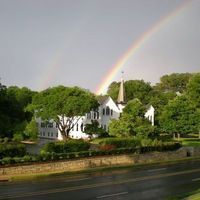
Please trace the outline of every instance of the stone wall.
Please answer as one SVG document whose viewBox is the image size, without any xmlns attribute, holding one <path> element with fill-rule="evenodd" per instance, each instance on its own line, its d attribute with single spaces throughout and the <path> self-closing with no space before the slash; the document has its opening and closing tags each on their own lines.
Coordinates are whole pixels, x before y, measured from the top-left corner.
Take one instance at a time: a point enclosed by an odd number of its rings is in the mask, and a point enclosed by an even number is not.
<svg viewBox="0 0 200 200">
<path fill-rule="evenodd" d="M 93 168 L 102 167 L 107 167 L 129 165 L 149 163 L 179 159 L 187 157 L 187 150 L 183 148 L 182 148 L 177 151 L 167 152 L 157 152 L 142 154 L 121 155 L 111 156 L 103 156 L 88 158 L 79 159 L 73 160 L 57 161 L 45 163 L 38 163 L 27 165 L 14 166 L 4 167 L 0 167 L 0 180 L 3 180 L 13 176 L 19 176 L 35 174 L 55 173 L 62 172 L 68 172 L 86 170 Z"/>
</svg>

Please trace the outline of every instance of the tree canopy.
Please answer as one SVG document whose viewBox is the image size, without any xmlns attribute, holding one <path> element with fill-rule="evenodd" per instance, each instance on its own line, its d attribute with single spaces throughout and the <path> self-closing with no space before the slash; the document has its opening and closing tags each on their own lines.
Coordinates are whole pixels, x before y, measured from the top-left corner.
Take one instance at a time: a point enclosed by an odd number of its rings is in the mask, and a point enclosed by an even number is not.
<svg viewBox="0 0 200 200">
<path fill-rule="evenodd" d="M 153 128 L 150 123 L 147 119 L 144 118 L 145 109 L 146 109 L 138 99 L 134 99 L 130 101 L 129 101 L 124 109 L 122 114 L 118 121 L 117 119 L 112 120 L 109 126 L 109 134 L 114 136 L 121 137 L 125 137 L 129 136 L 140 135 L 144 137 L 146 137 L 153 134 L 154 130 L 154 126 Z"/>
<path fill-rule="evenodd" d="M 36 111 L 36 115 L 42 117 L 40 118 L 48 120 L 52 119 L 56 122 L 61 133 L 64 139 L 68 138 L 70 130 L 74 127 L 81 117 L 91 110 L 96 108 L 99 105 L 94 95 L 88 91 L 81 89 L 77 87 L 69 87 L 59 86 L 57 87 L 49 88 L 37 94 L 33 99 L 32 105 L 29 106 L 29 110 Z"/>
<path fill-rule="evenodd" d="M 152 86 L 151 88 L 150 83 L 147 83 L 142 80 L 129 80 L 124 83 L 124 85 L 126 93 L 126 102 L 127 102 L 134 99 L 134 98 L 138 98 L 141 102 L 146 103 L 147 103 L 147 98 L 149 94 L 149 92 L 152 90 Z M 112 97 L 114 101 L 116 101 L 118 96 L 119 90 L 120 82 L 113 82 L 108 88 L 108 92 L 107 90 L 108 95 Z"/>
<path fill-rule="evenodd" d="M 168 105 L 166 105 L 161 115 L 160 120 L 161 128 L 162 128 L 164 132 L 171 133 L 178 133 L 182 134 L 187 133 L 196 133 L 199 131 L 200 117 L 200 113 L 198 109 L 196 109 L 196 106 L 186 97 L 188 96 L 182 95 L 184 96 L 179 96 L 174 99 L 175 100 L 170 101 Z"/>
<path fill-rule="evenodd" d="M 186 88 L 187 85 L 189 81 L 192 76 L 192 74 L 188 73 L 173 73 L 169 75 L 165 75 L 160 78 L 160 83 L 157 84 L 156 87 L 161 90 L 166 92 L 169 91 L 174 92 L 178 92 L 182 93 Z"/>
</svg>

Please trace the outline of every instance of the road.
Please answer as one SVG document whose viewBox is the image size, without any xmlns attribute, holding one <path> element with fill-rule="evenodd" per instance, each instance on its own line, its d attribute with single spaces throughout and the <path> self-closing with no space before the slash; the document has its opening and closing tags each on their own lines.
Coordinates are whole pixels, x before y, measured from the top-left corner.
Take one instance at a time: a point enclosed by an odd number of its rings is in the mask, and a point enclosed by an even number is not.
<svg viewBox="0 0 200 200">
<path fill-rule="evenodd" d="M 52 200 L 56 199 L 63 200 L 92 200 L 96 199 L 109 200 L 113 199 L 118 200 L 141 200 L 145 199 L 154 200 L 165 199 L 170 196 L 176 195 L 195 190 L 200 188 L 200 160 L 196 161 L 188 161 L 183 163 L 175 164 L 147 166 L 135 168 L 120 169 L 116 170 L 83 174 L 65 175 L 61 175 L 51 176 L 43 178 L 20 182 L 0 182 L 0 200 L 4 199 L 15 199 L 19 200 L 22 199 L 31 200 L 35 199 L 40 200 Z"/>
</svg>

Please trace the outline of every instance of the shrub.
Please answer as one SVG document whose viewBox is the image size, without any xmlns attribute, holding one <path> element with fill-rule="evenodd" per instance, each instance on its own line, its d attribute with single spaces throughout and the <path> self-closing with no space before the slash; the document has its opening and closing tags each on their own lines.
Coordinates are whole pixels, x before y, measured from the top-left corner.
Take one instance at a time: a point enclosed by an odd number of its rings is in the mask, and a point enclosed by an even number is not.
<svg viewBox="0 0 200 200">
<path fill-rule="evenodd" d="M 6 164 L 11 164 L 15 163 L 15 160 L 13 158 L 9 157 L 4 157 L 1 161 L 1 163 L 5 165 Z"/>
<path fill-rule="evenodd" d="M 7 157 L 13 157 L 18 156 L 20 157 L 25 155 L 26 154 L 26 150 L 25 145 L 21 144 L 13 143 L 2 143 L 4 144 L 0 144 L 0 158 Z"/>
<path fill-rule="evenodd" d="M 130 147 L 134 148 L 140 146 L 140 141 L 136 138 L 123 138 L 125 139 L 121 138 L 107 138 L 103 140 L 101 140 L 100 144 L 103 145 L 113 145 L 117 148 L 123 148 Z"/>
<path fill-rule="evenodd" d="M 112 150 L 116 148 L 115 145 L 111 144 L 103 144 L 105 145 L 100 145 L 99 148 L 101 151 L 108 151 Z"/>
<path fill-rule="evenodd" d="M 65 153 L 72 152 L 87 151 L 89 149 L 90 145 L 89 143 L 83 140 L 69 140 L 67 141 L 51 142 L 46 144 L 43 148 L 41 152 L 46 153 L 44 152 L 57 153 Z"/>
</svg>

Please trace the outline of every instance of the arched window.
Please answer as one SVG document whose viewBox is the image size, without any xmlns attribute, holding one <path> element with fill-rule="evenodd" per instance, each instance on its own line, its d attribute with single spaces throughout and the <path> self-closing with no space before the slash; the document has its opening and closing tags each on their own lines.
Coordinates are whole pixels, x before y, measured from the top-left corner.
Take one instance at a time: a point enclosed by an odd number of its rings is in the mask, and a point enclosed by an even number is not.
<svg viewBox="0 0 200 200">
<path fill-rule="evenodd" d="M 97 119 L 99 119 L 99 112 L 97 112 Z"/>
<path fill-rule="evenodd" d="M 83 122 L 81 125 L 81 130 L 83 133 Z"/>
<path fill-rule="evenodd" d="M 78 131 L 78 123 L 76 126 L 76 131 Z"/>
<path fill-rule="evenodd" d="M 103 107 L 103 115 L 105 115 L 105 109 Z"/>
<path fill-rule="evenodd" d="M 113 116 L 113 110 L 111 108 L 111 116 Z"/>
<path fill-rule="evenodd" d="M 107 105 L 106 110 L 106 115 L 110 115 L 110 109 Z"/>
<path fill-rule="evenodd" d="M 87 119 L 91 119 L 91 113 L 87 113 Z"/>
</svg>

